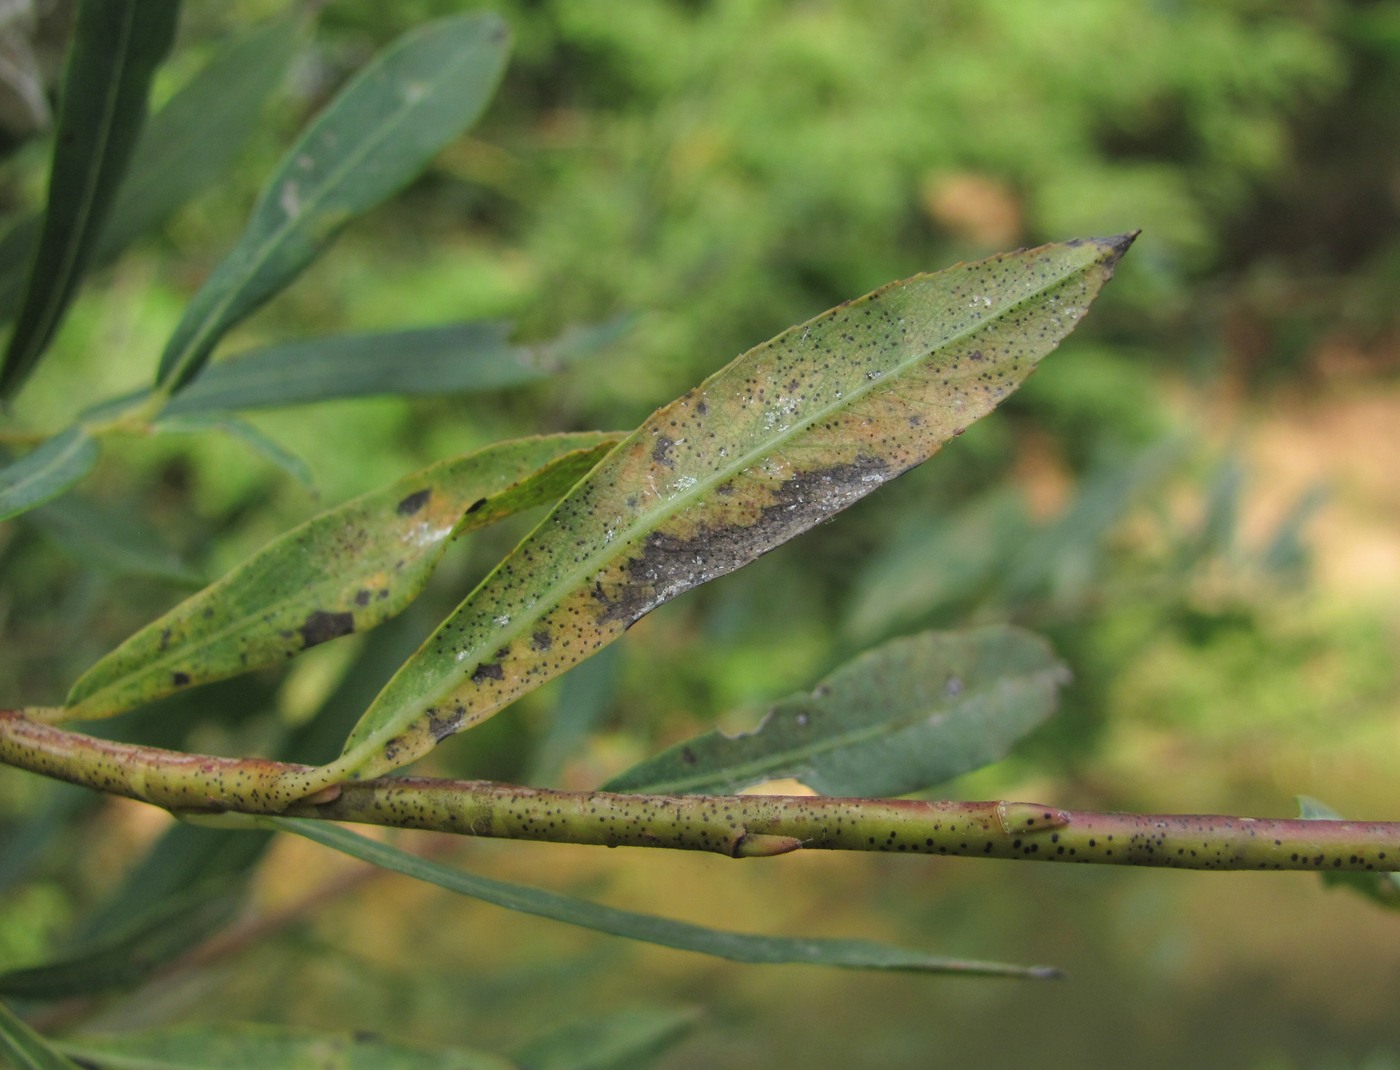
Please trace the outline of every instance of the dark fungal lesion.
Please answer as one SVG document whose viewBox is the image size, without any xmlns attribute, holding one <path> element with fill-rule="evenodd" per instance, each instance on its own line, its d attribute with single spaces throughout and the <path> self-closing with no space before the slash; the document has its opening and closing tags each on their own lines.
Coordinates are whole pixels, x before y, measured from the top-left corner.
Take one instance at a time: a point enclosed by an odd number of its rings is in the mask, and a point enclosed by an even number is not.
<svg viewBox="0 0 1400 1070">
<path fill-rule="evenodd" d="M 603 608 L 598 621 L 632 623 L 661 603 L 702 583 L 735 570 L 830 517 L 898 473 L 886 460 L 863 454 L 852 461 L 799 473 L 774 488 L 752 523 L 721 526 L 699 525 L 692 534 L 683 536 L 662 530 L 653 532 L 645 539 L 640 552 L 621 565 L 626 580 L 606 584 L 595 581 L 593 597 Z"/>
<path fill-rule="evenodd" d="M 397 503 L 395 510 L 398 516 L 407 517 L 416 514 L 426 505 L 432 494 L 431 488 L 424 488 L 405 497 Z"/>
<path fill-rule="evenodd" d="M 500 681 L 504 679 L 504 670 L 499 663 L 490 662 L 479 665 L 473 672 L 470 678 L 473 683 L 480 684 L 488 680 Z"/>
<path fill-rule="evenodd" d="M 302 625 L 297 631 L 303 639 L 303 649 L 307 649 L 355 631 L 354 613 L 346 612 L 330 612 L 322 610 L 316 610 L 309 614 Z"/>
</svg>

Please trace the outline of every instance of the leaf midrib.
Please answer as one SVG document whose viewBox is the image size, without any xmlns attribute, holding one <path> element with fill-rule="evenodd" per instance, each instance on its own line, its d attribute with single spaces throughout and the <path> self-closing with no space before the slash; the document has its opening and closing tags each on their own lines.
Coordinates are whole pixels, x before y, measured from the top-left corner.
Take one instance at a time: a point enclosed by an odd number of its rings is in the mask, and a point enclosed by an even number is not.
<svg viewBox="0 0 1400 1070">
<path fill-rule="evenodd" d="M 888 370 L 877 379 L 867 381 L 761 445 L 757 446 L 673 497 L 664 507 L 639 517 L 620 535 L 569 569 L 550 589 L 575 591 L 600 568 L 700 498 L 804 433 L 834 413 L 848 408 L 861 399 L 890 385 L 931 356 L 1001 321 L 1007 315 L 1092 268 L 1097 259 L 1077 267 L 1001 306 L 995 314 L 985 316 Z M 413 688 L 403 709 L 369 731 L 332 763 L 336 769 L 354 768 L 380 744 L 396 736 L 418 720 L 422 712 L 454 690 L 467 675 L 480 667 L 480 659 L 470 657 L 452 661 L 447 674 L 421 691 Z M 533 608 L 513 614 L 509 625 L 474 641 L 473 652 L 490 644 L 503 645 L 516 641 L 562 603 L 563 595 L 555 599 L 540 598 Z M 514 556 L 514 551 L 485 577 L 453 615 L 435 632 L 435 636 L 482 592 L 486 591 Z M 555 515 L 584 483 L 600 473 L 596 467 L 552 510 L 520 545 L 528 545 L 536 532 L 547 531 Z M 826 311 L 813 319 L 794 326 L 755 348 L 770 348 L 781 338 L 809 327 L 815 321 L 832 314 Z M 653 424 L 650 417 L 608 456 L 620 456 Z M 730 371 L 731 363 L 696 389 L 703 394 L 708 383 Z M 397 676 L 388 682 L 380 697 L 389 694 Z"/>
</svg>

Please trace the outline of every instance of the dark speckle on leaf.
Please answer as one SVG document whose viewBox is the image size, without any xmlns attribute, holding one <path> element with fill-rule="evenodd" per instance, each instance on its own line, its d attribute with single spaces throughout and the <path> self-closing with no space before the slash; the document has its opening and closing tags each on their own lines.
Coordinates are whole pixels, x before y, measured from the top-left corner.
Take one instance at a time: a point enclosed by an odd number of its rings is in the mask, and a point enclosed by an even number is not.
<svg viewBox="0 0 1400 1070">
<path fill-rule="evenodd" d="M 172 684 L 177 687 L 182 687 L 187 686 L 190 682 L 190 677 L 185 672 L 176 672 L 172 674 Z"/>
<path fill-rule="evenodd" d="M 318 610 L 308 615 L 298 632 L 302 637 L 304 650 L 338 637 L 354 633 L 354 615 L 349 612 L 329 612 Z"/>
<path fill-rule="evenodd" d="M 426 488 L 408 495 L 396 505 L 396 513 L 400 516 L 406 517 L 416 514 L 427 504 L 432 492 L 430 488 Z"/>
</svg>

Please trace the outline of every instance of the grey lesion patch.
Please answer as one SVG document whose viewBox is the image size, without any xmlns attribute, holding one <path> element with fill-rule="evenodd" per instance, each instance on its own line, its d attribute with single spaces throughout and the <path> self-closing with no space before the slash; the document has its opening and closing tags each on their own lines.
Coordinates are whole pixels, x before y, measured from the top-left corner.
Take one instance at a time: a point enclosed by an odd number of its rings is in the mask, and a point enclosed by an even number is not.
<svg viewBox="0 0 1400 1070">
<path fill-rule="evenodd" d="M 531 646 L 538 651 L 546 651 L 550 650 L 553 644 L 553 640 L 551 632 L 545 629 L 541 629 L 534 632 L 531 637 Z"/>
<path fill-rule="evenodd" d="M 480 684 L 487 680 L 500 681 L 504 679 L 504 672 L 502 666 L 498 663 L 484 663 L 476 668 L 471 675 L 472 682 Z"/>
<path fill-rule="evenodd" d="M 675 440 L 662 434 L 656 441 L 651 456 L 654 463 L 669 468 L 675 468 L 675 460 L 670 454 L 675 445 Z"/>
<path fill-rule="evenodd" d="M 456 733 L 461 727 L 465 719 L 465 708 L 459 704 L 449 713 L 445 713 L 435 708 L 428 709 L 428 729 L 436 743 Z"/>
<path fill-rule="evenodd" d="M 623 565 L 626 577 L 622 583 L 595 584 L 593 596 L 602 606 L 599 622 L 634 622 L 655 607 L 693 587 L 737 569 L 842 510 L 898 473 L 885 459 L 863 455 L 850 462 L 799 473 L 778 486 L 752 523 L 740 526 L 713 527 L 702 523 L 694 533 L 683 537 L 663 530 L 648 535 L 640 551 Z"/>
<path fill-rule="evenodd" d="M 316 610 L 307 616 L 303 624 L 296 632 L 302 636 L 304 650 L 341 636 L 353 633 L 355 629 L 353 612 L 331 612 Z"/>
<path fill-rule="evenodd" d="M 406 496 L 398 503 L 395 510 L 398 515 L 404 517 L 412 516 L 421 510 L 428 502 L 432 493 L 429 487 Z"/>
</svg>

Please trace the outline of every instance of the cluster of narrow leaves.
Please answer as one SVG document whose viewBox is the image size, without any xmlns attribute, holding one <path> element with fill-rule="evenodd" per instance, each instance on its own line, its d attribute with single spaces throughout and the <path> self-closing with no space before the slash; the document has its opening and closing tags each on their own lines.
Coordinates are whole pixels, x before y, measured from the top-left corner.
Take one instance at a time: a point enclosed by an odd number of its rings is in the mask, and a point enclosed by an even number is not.
<svg viewBox="0 0 1400 1070">
<path fill-rule="evenodd" d="M 928 457 L 1008 396 L 1081 319 L 1133 238 L 1125 236 L 1043 246 L 893 283 L 798 326 L 747 352 L 625 436 L 590 432 L 509 441 L 437 464 L 312 518 L 127 640 L 83 675 L 53 719 L 100 719 L 292 657 L 313 646 L 388 623 L 419 595 L 452 539 L 524 509 L 553 505 L 545 518 L 369 700 L 337 759 L 315 770 L 307 789 L 391 773 L 610 644 L 646 612 L 696 586 L 731 572 L 825 520 Z M 504 325 L 463 324 L 285 344 L 209 364 L 227 330 L 292 282 L 348 222 L 401 188 L 484 109 L 505 64 L 506 28 L 489 14 L 433 22 L 399 40 L 350 81 L 290 150 L 265 187 L 242 236 L 194 298 L 164 349 L 151 387 L 98 405 L 0 472 L 0 518 L 35 509 L 75 485 L 96 463 L 102 434 L 136 420 L 153 431 L 224 430 L 278 456 L 236 412 L 379 392 L 422 393 L 497 387 L 536 377 L 605 342 L 615 327 L 591 329 L 540 350 L 510 346 Z M 178 5 L 85 3 L 65 80 L 47 208 L 0 244 L 29 266 L 26 274 L 0 264 L 0 311 L 14 311 L 16 327 L 0 370 L 0 394 L 13 397 L 42 355 L 88 267 L 109 258 L 216 174 L 175 146 L 205 113 L 224 153 L 248 129 L 291 56 L 303 23 L 290 16 L 235 41 L 148 122 L 143 122 L 150 79 L 169 44 Z M 867 652 L 807 693 L 777 702 L 749 736 L 703 735 L 618 776 L 616 791 L 727 792 L 774 777 L 797 777 L 817 791 L 873 796 L 923 790 L 994 760 L 1050 713 L 1066 671 L 1042 641 L 1012 628 L 913 636 Z M 708 929 L 476 877 L 328 826 L 266 816 L 257 832 L 173 829 L 114 896 L 104 917 L 60 962 L 0 974 L 0 995 L 43 1000 L 133 983 L 228 919 L 272 830 L 290 831 L 344 853 L 481 900 L 626 937 L 747 962 L 1045 977 L 1044 969 L 961 961 L 858 941 L 779 938 Z M 440 1065 L 380 1041 L 261 1031 L 78 1039 L 56 1051 L 0 1009 L 0 1043 L 25 1066 L 126 1065 L 176 1050 L 261 1065 L 323 1051 L 349 1065 Z M 516 1065 L 464 1052 L 452 1065 Z M 232 786 L 219 804 L 236 811 L 243 801 Z M 689 1020 L 674 1017 L 652 1039 Z"/>
<path fill-rule="evenodd" d="M 350 80 L 293 144 L 263 190 L 242 235 L 193 298 L 158 359 L 151 389 L 93 405 L 76 421 L 0 469 L 0 519 L 27 513 L 74 487 L 97 464 L 101 436 L 123 425 L 159 431 L 214 431 L 235 435 L 302 478 L 305 466 L 236 415 L 241 411 L 374 393 L 416 393 L 494 388 L 534 378 L 606 341 L 607 331 L 580 334 L 546 350 L 507 345 L 505 325 L 476 323 L 326 338 L 246 353 L 205 373 L 216 347 L 229 330 L 286 287 L 331 244 L 344 227 L 406 185 L 484 111 L 504 68 L 510 37 L 503 22 L 492 14 L 471 14 L 428 23 L 398 40 Z M 305 35 L 306 17 L 297 12 L 238 36 L 146 122 L 150 83 L 169 47 L 180 9 L 176 0 L 82 3 L 63 83 L 44 213 L 16 223 L 0 244 L 0 313 L 15 319 L 0 369 L 0 398 L 12 400 L 43 357 L 87 271 L 120 253 L 138 235 L 161 221 L 222 174 L 253 128 Z"/>
</svg>

